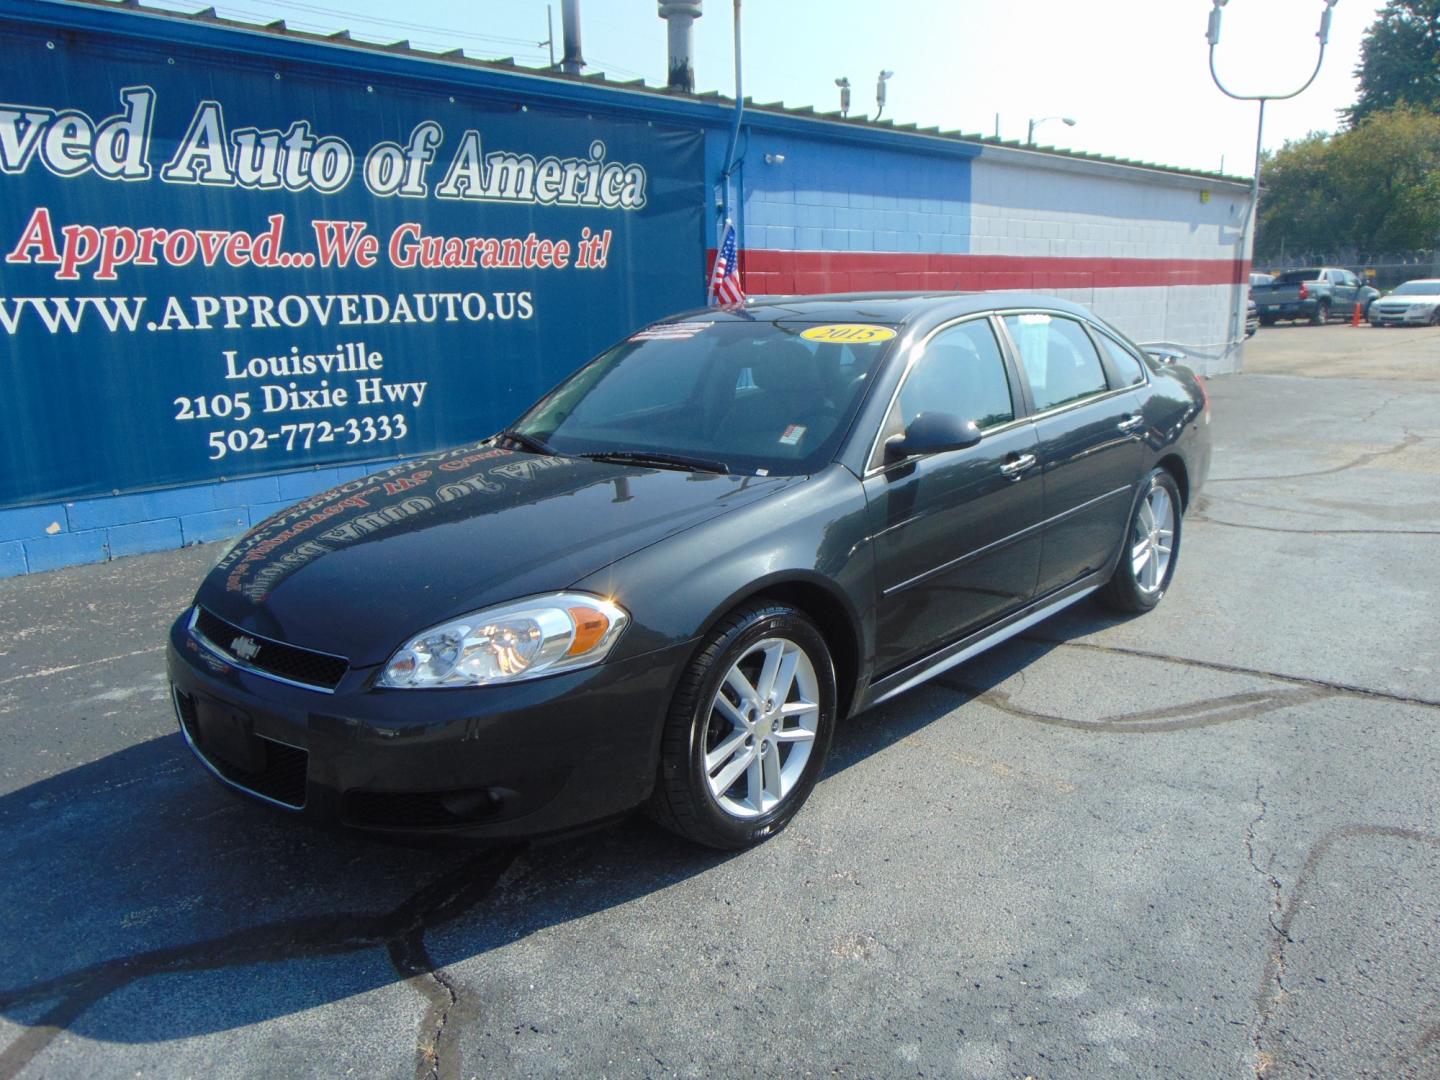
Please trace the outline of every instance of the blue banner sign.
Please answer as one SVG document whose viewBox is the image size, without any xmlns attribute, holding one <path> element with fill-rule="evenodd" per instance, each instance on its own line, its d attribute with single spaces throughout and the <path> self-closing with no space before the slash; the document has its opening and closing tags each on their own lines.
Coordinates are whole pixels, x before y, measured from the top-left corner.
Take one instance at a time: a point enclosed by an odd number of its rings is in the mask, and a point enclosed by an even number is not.
<svg viewBox="0 0 1440 1080">
<path fill-rule="evenodd" d="M 657 316 L 703 302 L 703 147 L 701 131 L 524 104 L 435 79 L 381 80 L 326 65 L 280 67 L 259 52 L 218 54 L 185 46 L 148 46 L 4 25 L 6 59 L 0 78 L 0 507 L 418 454 L 488 435 L 600 349 Z"/>
</svg>

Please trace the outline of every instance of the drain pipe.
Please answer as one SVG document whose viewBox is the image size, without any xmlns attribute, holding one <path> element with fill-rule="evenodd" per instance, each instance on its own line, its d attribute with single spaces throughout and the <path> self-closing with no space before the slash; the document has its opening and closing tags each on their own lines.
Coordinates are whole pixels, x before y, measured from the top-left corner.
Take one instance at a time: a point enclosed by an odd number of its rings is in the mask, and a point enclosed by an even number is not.
<svg viewBox="0 0 1440 1080">
<path fill-rule="evenodd" d="M 743 105 L 741 39 L 741 0 L 734 0 L 735 111 L 724 166 L 719 176 L 722 184 L 721 225 L 730 215 L 730 181 L 738 163 L 735 158 L 743 113 Z M 735 215 L 737 236 L 743 235 L 743 202 Z"/>
<path fill-rule="evenodd" d="M 582 53 L 580 23 L 579 0 L 562 0 L 562 30 L 564 51 L 561 66 L 562 72 L 573 75 L 580 75 L 585 65 Z"/>
</svg>

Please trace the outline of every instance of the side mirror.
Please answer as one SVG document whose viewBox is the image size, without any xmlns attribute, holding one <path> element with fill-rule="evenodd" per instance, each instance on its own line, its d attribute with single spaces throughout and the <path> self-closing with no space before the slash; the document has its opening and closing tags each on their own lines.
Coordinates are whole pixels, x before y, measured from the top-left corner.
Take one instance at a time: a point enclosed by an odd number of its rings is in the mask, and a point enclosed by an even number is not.
<svg viewBox="0 0 1440 1080">
<path fill-rule="evenodd" d="M 921 412 L 903 434 L 890 437 L 885 444 L 886 462 L 895 462 L 905 458 L 967 448 L 978 444 L 982 438 L 982 433 L 974 421 L 962 419 L 954 414 L 934 412 Z"/>
</svg>

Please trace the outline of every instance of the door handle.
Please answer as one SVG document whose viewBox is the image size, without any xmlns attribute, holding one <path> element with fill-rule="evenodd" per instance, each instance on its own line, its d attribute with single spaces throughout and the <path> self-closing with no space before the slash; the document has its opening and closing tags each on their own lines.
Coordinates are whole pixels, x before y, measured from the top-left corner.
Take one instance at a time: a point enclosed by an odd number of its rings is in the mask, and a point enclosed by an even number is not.
<svg viewBox="0 0 1440 1080">
<path fill-rule="evenodd" d="M 1000 472 L 1016 480 L 1020 479 L 1025 471 L 1036 463 L 1036 456 L 1032 454 L 1025 454 L 1017 457 L 1013 460 L 1008 461 L 1000 466 Z"/>
<path fill-rule="evenodd" d="M 1143 415 L 1133 414 L 1125 417 L 1119 422 L 1117 426 L 1120 431 L 1127 433 L 1133 433 L 1144 427 L 1146 422 Z"/>
</svg>

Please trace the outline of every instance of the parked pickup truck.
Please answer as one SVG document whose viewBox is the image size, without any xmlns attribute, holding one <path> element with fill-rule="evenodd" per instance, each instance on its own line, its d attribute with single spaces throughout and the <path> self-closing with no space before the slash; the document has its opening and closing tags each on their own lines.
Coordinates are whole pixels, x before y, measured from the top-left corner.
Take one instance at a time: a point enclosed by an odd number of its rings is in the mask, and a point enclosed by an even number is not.
<svg viewBox="0 0 1440 1080">
<path fill-rule="evenodd" d="M 1307 268 L 1280 273 L 1271 284 L 1252 285 L 1251 289 L 1261 323 L 1272 326 L 1278 320 L 1307 320 L 1314 325 L 1324 324 L 1331 316 L 1351 318 L 1358 303 L 1363 316 L 1379 293 L 1376 289 L 1362 283 L 1354 273 L 1340 268 Z"/>
</svg>

